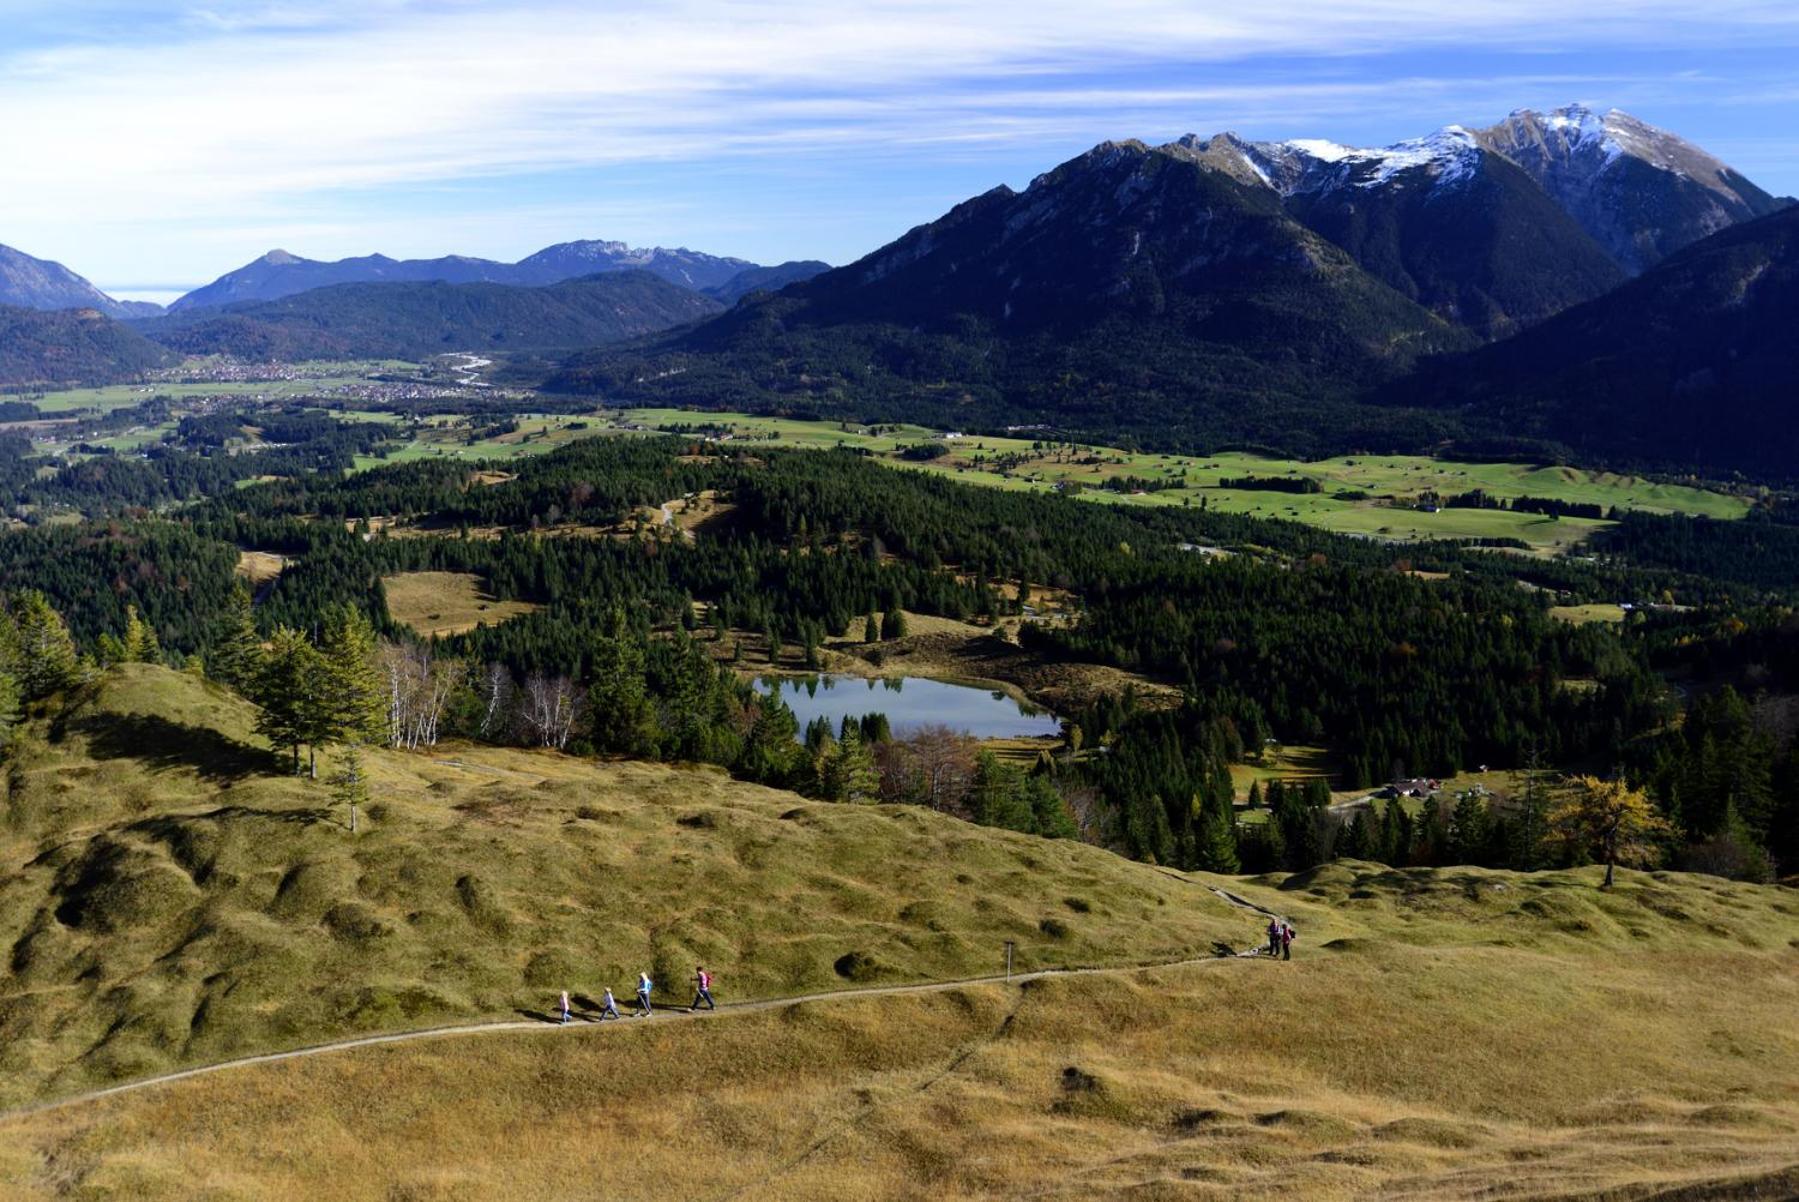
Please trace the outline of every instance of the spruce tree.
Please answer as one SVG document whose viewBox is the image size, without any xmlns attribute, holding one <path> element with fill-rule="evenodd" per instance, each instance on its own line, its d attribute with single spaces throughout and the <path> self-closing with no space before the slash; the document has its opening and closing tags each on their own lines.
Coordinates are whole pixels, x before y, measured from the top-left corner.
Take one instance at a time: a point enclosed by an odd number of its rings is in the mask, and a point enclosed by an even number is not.
<svg viewBox="0 0 1799 1202">
<path fill-rule="evenodd" d="M 235 585 L 219 639 L 207 659 L 207 670 L 210 677 L 242 693 L 250 692 L 260 673 L 263 659 L 263 645 L 254 620 L 252 596 L 243 581 L 239 580 Z"/>
<path fill-rule="evenodd" d="M 300 631 L 281 626 L 275 632 L 254 689 L 254 697 L 259 709 L 255 731 L 277 748 L 291 748 L 294 773 L 300 772 L 300 746 L 317 736 L 318 692 L 323 686 L 324 666 L 318 652 Z"/>
<path fill-rule="evenodd" d="M 367 807 L 369 792 L 361 744 L 352 741 L 345 744 L 339 770 L 331 779 L 333 797 L 348 808 L 350 834 L 356 834 L 358 827 L 358 809 Z"/>
<path fill-rule="evenodd" d="M 14 598 L 12 615 L 18 635 L 18 682 L 26 700 L 35 700 L 62 690 L 75 682 L 80 674 L 80 662 L 72 637 L 64 620 L 40 591 L 26 590 Z"/>
<path fill-rule="evenodd" d="M 862 641 L 866 644 L 873 644 L 880 640 L 878 619 L 874 613 L 870 612 L 865 618 L 863 626 L 863 634 Z"/>
<path fill-rule="evenodd" d="M 1196 833 L 1196 864 L 1201 870 L 1225 874 L 1234 874 L 1239 871 L 1240 862 L 1234 825 L 1229 806 L 1212 803 L 1203 807 Z"/>
<path fill-rule="evenodd" d="M 322 666 L 320 730 L 312 741 L 315 749 L 319 743 L 366 743 L 384 739 L 389 735 L 385 685 L 377 659 L 377 640 L 368 618 L 360 608 L 347 605 L 334 607 L 326 616 L 320 651 Z"/>
<path fill-rule="evenodd" d="M 881 627 L 881 636 L 884 641 L 893 641 L 905 638 L 907 634 L 907 625 L 905 615 L 899 607 L 895 606 L 889 609 L 883 617 Z"/>
<path fill-rule="evenodd" d="M 160 643 L 153 626 L 143 620 L 135 605 L 128 605 L 126 626 L 121 649 L 124 662 L 145 663 L 159 663 L 163 660 Z"/>
</svg>

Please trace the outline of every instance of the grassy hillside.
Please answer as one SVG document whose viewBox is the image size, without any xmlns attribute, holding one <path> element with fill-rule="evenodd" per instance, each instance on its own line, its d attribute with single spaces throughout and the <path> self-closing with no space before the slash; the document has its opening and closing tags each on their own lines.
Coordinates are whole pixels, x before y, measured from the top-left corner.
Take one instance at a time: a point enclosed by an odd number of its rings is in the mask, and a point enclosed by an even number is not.
<svg viewBox="0 0 1799 1202">
<path fill-rule="evenodd" d="M 1240 961 L 816 1003 L 751 1013 L 440 1039 L 236 1070 L 0 1124 L 0 1177 L 16 1196 L 483 1198 L 621 1195 L 785 1199 L 1131 1195 L 1146 1198 L 1788 1198 L 1799 1188 L 1799 971 L 1799 904 L 1791 892 L 1674 875 L 1626 873 L 1614 894 L 1599 894 L 1596 871 L 1523 876 L 1474 870 L 1391 870 L 1342 865 L 1239 887 L 1292 915 L 1303 936 L 1293 963 Z"/>
<path fill-rule="evenodd" d="M 723 997 L 775 996 L 849 985 L 963 977 L 997 970 L 1005 940 L 1017 942 L 1020 966 L 1159 962 L 1205 952 L 1214 938 L 1242 936 L 1246 922 L 1207 891 L 1096 849 L 998 832 L 915 809 L 833 806 L 731 781 L 719 772 L 481 748 L 441 748 L 431 755 L 371 754 L 374 804 L 354 838 L 322 785 L 273 774 L 243 701 L 198 679 L 158 668 L 130 665 L 107 673 L 60 716 L 24 732 L 8 774 L 0 841 L 0 1105 L 334 1036 L 488 1018 L 545 1008 L 557 990 L 625 989 L 640 968 L 652 971 L 675 994 L 698 960 L 717 973 Z"/>
</svg>

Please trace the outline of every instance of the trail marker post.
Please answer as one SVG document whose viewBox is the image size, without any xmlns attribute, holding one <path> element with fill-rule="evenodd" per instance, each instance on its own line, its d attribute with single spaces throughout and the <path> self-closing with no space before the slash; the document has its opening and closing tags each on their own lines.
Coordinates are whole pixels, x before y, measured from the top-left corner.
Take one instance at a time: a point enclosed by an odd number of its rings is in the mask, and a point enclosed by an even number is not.
<svg viewBox="0 0 1799 1202">
<path fill-rule="evenodd" d="M 1013 967 L 1014 951 L 1015 945 L 1013 941 L 1005 941 L 1004 947 L 1005 951 L 1006 971 L 1006 976 L 1009 982 L 1013 974 Z"/>
</svg>

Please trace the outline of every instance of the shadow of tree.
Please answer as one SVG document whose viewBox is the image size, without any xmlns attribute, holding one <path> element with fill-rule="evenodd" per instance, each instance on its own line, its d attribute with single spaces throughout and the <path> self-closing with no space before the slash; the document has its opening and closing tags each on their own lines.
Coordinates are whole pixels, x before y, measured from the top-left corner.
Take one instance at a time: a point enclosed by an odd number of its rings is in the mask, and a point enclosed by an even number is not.
<svg viewBox="0 0 1799 1202">
<path fill-rule="evenodd" d="M 160 769 L 187 768 L 207 779 L 225 784 L 253 776 L 278 774 L 284 761 L 274 753 L 239 742 L 213 729 L 191 726 L 154 715 L 132 714 L 85 720 L 74 728 L 88 738 L 93 756 L 103 759 L 135 759 Z"/>
</svg>

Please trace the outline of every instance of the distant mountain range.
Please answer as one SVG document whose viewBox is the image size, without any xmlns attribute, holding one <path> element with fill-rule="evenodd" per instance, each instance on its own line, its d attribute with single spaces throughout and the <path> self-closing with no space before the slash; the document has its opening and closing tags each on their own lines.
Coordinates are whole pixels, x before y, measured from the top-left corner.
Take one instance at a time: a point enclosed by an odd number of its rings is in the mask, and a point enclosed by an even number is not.
<svg viewBox="0 0 1799 1202">
<path fill-rule="evenodd" d="M 1222 170 L 1192 145 L 1104 144 L 1038 178 L 1023 193 L 1001 186 L 853 264 L 744 302 L 717 318 L 636 351 L 578 357 L 549 384 L 553 388 L 708 404 L 789 405 L 955 424 L 1038 418 L 1093 431 L 1206 428 L 1240 440 L 1271 436 L 1311 424 L 1305 416 L 1401 372 L 1419 355 L 1472 345 L 1475 339 L 1360 268 L 1347 253 L 1293 218 L 1277 192 L 1257 179 Z M 1403 415 L 1371 409 L 1370 422 L 1412 424 Z"/>
<path fill-rule="evenodd" d="M 1522 335 L 1471 358 L 1443 360 L 1440 354 L 1526 330 L 1584 303 L 1615 294 L 1670 308 L 1663 321 L 1678 325 L 1679 289 L 1618 290 L 1631 276 L 1715 232 L 1786 206 L 1702 150 L 1625 114 L 1570 107 L 1543 114 L 1522 110 L 1486 130 L 1449 126 L 1427 137 L 1371 150 L 1315 141 L 1255 143 L 1226 134 L 1165 144 L 1107 143 L 1038 178 L 1022 193 L 997 188 L 862 259 L 638 346 L 574 356 L 548 386 L 629 399 L 915 417 L 951 424 L 1044 423 L 1102 438 L 1126 434 L 1207 444 L 1258 443 L 1298 452 L 1527 436 L 1635 456 L 1668 441 L 1583 428 L 1578 395 L 1564 402 L 1576 416 L 1510 428 L 1501 410 L 1448 403 L 1442 371 L 1481 373 L 1534 345 Z M 1426 356 L 1441 395 L 1393 405 L 1395 383 Z M 1711 464 L 1745 463 L 1756 455 L 1724 438 L 1708 443 Z"/>
<path fill-rule="evenodd" d="M 136 325 L 138 332 L 182 354 L 224 354 L 246 359 L 298 360 L 347 357 L 418 358 L 451 351 L 532 352 L 565 351 L 643 336 L 722 311 L 721 303 L 642 270 L 613 271 L 535 288 L 491 283 L 348 283 L 313 289 L 277 300 L 186 310 Z"/>
<path fill-rule="evenodd" d="M 88 281 L 59 263 L 37 258 L 0 244 L 0 305 L 36 310 L 91 309 L 117 319 L 153 315 L 161 311 L 157 305 L 119 301 L 104 293 Z"/>
<path fill-rule="evenodd" d="M 825 264 L 791 263 L 769 269 L 742 259 L 715 256 L 684 249 L 634 248 L 617 241 L 577 241 L 550 246 L 514 264 L 455 255 L 425 260 L 395 260 L 379 254 L 328 262 L 305 259 L 278 249 L 176 300 L 168 309 L 172 313 L 277 299 L 328 286 L 353 283 L 439 282 L 456 284 L 483 283 L 536 287 L 612 271 L 642 271 L 693 291 L 731 300 L 759 287 L 758 278 L 793 280 L 826 268 Z"/>
</svg>

